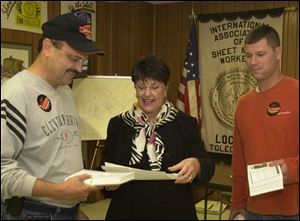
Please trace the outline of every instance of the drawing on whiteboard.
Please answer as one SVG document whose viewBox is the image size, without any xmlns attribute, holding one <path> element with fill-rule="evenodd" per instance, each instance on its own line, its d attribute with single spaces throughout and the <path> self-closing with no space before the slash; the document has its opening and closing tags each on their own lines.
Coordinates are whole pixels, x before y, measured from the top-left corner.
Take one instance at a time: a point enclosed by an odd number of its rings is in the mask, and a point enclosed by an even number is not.
<svg viewBox="0 0 300 221">
<path fill-rule="evenodd" d="M 113 117 L 130 109 L 136 101 L 134 86 L 130 77 L 118 77 L 98 76 L 94 78 L 78 79 L 74 79 L 73 86 L 73 91 L 76 105 L 80 119 L 81 137 L 82 140 L 93 140 L 106 139 L 106 132 L 109 120 Z"/>
</svg>

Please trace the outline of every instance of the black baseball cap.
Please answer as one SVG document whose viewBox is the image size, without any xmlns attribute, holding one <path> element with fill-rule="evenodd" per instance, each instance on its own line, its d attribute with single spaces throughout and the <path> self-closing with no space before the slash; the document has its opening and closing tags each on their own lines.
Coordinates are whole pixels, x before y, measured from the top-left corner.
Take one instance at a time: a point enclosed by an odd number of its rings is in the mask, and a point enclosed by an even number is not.
<svg viewBox="0 0 300 221">
<path fill-rule="evenodd" d="M 42 25 L 43 36 L 50 39 L 57 40 L 65 41 L 74 49 L 80 52 L 84 53 L 93 54 L 104 55 L 105 53 L 94 44 L 92 40 L 92 29 L 91 25 L 81 18 L 77 16 L 72 13 L 63 14 L 55 17 L 53 19 L 46 22 Z"/>
</svg>

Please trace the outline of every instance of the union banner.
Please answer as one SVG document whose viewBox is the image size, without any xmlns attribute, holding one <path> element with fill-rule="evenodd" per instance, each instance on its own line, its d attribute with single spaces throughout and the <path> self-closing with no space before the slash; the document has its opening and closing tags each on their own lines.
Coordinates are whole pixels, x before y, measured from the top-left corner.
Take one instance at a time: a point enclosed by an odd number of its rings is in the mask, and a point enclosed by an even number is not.
<svg viewBox="0 0 300 221">
<path fill-rule="evenodd" d="M 205 148 L 210 152 L 226 154 L 232 154 L 233 133 L 235 108 L 239 100 L 239 97 L 246 93 L 256 85 L 255 79 L 250 76 L 245 62 L 244 43 L 244 39 L 250 30 L 259 25 L 265 24 L 270 25 L 276 29 L 281 37 L 282 36 L 283 22 L 283 7 L 276 9 L 264 10 L 219 14 L 198 14 L 199 24 L 199 54 L 200 84 L 202 124 L 201 134 L 205 144 Z"/>
</svg>

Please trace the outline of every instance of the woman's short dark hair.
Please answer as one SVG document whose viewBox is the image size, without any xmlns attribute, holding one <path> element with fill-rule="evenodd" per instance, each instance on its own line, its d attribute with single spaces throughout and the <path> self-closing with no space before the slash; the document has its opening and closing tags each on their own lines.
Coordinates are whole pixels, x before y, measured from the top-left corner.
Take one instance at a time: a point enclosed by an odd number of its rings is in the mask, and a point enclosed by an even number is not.
<svg viewBox="0 0 300 221">
<path fill-rule="evenodd" d="M 152 55 L 151 55 L 137 61 L 134 65 L 132 69 L 132 80 L 135 84 L 138 81 L 144 81 L 148 79 L 158 80 L 156 81 L 163 82 L 166 86 L 168 83 L 169 79 L 170 71 L 168 67 L 165 63 L 163 59 L 157 57 Z"/>
<path fill-rule="evenodd" d="M 273 49 L 274 50 L 278 47 L 280 47 L 280 39 L 277 31 L 272 27 L 268 25 L 263 24 L 263 25 L 258 26 L 251 30 L 248 34 L 245 39 L 245 44 L 252 44 L 257 42 L 264 38 L 266 38 L 268 43 Z"/>
</svg>

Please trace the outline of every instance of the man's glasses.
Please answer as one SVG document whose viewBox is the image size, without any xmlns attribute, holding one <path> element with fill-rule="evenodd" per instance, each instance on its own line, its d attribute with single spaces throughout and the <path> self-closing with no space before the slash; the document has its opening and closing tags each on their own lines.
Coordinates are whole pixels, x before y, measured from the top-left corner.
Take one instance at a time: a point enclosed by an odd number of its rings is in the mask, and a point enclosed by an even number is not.
<svg viewBox="0 0 300 221">
<path fill-rule="evenodd" d="M 71 54 L 63 50 L 61 50 L 62 43 L 63 43 L 62 41 L 54 40 L 50 39 L 51 42 L 54 47 L 58 50 L 59 50 L 64 53 L 64 54 L 72 63 L 76 63 L 81 62 L 82 66 L 86 61 L 87 63 L 87 58 L 83 58 L 80 56 Z"/>
</svg>

